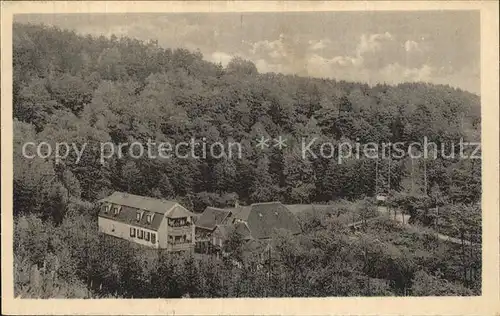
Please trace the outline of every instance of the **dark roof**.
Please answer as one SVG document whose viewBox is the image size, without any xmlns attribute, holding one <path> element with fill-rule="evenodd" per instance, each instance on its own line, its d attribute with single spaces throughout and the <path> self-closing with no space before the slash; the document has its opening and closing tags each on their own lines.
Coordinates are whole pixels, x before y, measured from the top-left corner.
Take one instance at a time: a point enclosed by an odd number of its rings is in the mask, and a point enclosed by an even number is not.
<svg viewBox="0 0 500 316">
<path fill-rule="evenodd" d="M 236 230 L 242 237 L 242 239 L 247 240 L 252 239 L 252 237 L 249 229 L 246 224 L 247 223 L 242 222 L 238 222 L 234 224 L 222 225 L 217 225 L 214 231 L 214 233 L 219 234 L 222 238 L 227 239 L 230 235 L 232 232 Z"/>
<path fill-rule="evenodd" d="M 300 233 L 301 231 L 296 218 L 290 210 L 280 202 L 268 202 L 264 203 L 256 203 L 249 206 L 242 206 L 235 208 L 231 208 L 223 209 L 211 207 L 207 207 L 195 224 L 198 227 L 213 230 L 217 227 L 220 227 L 221 234 L 226 234 L 232 229 L 237 229 L 246 238 L 265 239 L 270 238 L 274 229 L 285 229 L 290 231 L 294 234 Z"/>
<path fill-rule="evenodd" d="M 252 239 L 252 236 L 250 230 L 245 222 L 238 222 L 230 226 L 229 233 L 233 232 L 234 231 L 238 232 L 242 237 L 245 240 Z"/>
<path fill-rule="evenodd" d="M 196 226 L 207 229 L 212 230 L 218 225 L 224 224 L 224 222 L 231 213 L 229 210 L 211 207 L 207 207 L 201 215 L 196 222 Z"/>
<path fill-rule="evenodd" d="M 116 191 L 111 195 L 98 201 L 99 202 L 107 202 L 124 206 L 128 206 L 137 209 L 141 209 L 157 213 L 164 214 L 175 206 L 178 202 L 173 201 L 157 199 L 149 197 L 140 196 L 122 192 Z"/>
<path fill-rule="evenodd" d="M 140 221 L 136 221 L 138 209 L 127 206 L 121 206 L 120 213 L 114 216 L 113 210 L 113 206 L 118 204 L 112 204 L 112 206 L 108 212 L 109 213 L 104 213 L 104 207 L 102 207 L 99 213 L 99 217 L 106 218 L 116 221 L 128 224 L 134 226 L 141 227 L 153 230 L 158 230 L 163 218 L 163 214 L 153 213 L 155 212 L 144 211 Z M 153 217 L 151 223 L 147 223 L 147 215 L 152 215 Z"/>
<path fill-rule="evenodd" d="M 249 206 L 239 206 L 241 207 L 231 209 L 233 210 L 234 218 L 241 219 L 239 220 L 247 221 L 250 213 L 251 207 Z"/>
<path fill-rule="evenodd" d="M 274 229 L 284 229 L 289 230 L 292 234 L 297 234 L 301 232 L 301 230 L 296 218 L 284 205 L 279 202 L 268 202 L 264 203 L 258 203 L 252 204 L 246 221 L 252 235 L 256 239 L 263 239 L 270 238 Z"/>
</svg>

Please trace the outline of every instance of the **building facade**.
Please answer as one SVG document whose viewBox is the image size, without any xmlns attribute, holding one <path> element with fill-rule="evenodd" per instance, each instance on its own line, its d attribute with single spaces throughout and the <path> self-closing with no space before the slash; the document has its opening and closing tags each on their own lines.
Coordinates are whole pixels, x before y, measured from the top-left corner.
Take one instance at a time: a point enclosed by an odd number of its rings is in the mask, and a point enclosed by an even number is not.
<svg viewBox="0 0 500 316">
<path fill-rule="evenodd" d="M 194 214 L 189 211 L 177 202 L 151 198 L 120 192 L 114 192 L 113 194 L 98 201 L 99 203 L 98 226 L 101 233 L 130 241 L 147 247 L 159 249 L 164 249 L 168 251 L 190 251 L 194 249 L 195 241 L 195 235 Z"/>
<path fill-rule="evenodd" d="M 201 215 L 196 223 L 196 251 L 204 253 L 208 252 L 219 251 L 232 232 L 237 231 L 244 241 L 263 241 L 271 239 L 274 229 L 284 229 L 289 231 L 293 234 L 298 234 L 302 231 L 295 216 L 286 206 L 279 202 L 266 202 L 264 203 L 255 203 L 249 206 L 241 206 L 233 208 L 221 209 L 211 207 L 207 207 Z"/>
</svg>

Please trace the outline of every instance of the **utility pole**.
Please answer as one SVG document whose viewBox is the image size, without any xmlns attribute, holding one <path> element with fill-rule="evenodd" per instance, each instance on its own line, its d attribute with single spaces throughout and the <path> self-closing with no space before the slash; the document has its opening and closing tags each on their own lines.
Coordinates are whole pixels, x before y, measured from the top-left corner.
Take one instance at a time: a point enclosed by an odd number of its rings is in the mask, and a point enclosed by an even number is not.
<svg viewBox="0 0 500 316">
<path fill-rule="evenodd" d="M 391 160 L 392 160 L 389 156 L 388 171 L 388 192 L 390 192 L 391 188 Z"/>
<path fill-rule="evenodd" d="M 463 281 L 465 286 L 467 283 L 467 270 L 465 260 L 466 262 L 465 253 L 465 249 L 464 232 L 462 227 L 460 231 L 461 237 L 462 254 L 463 268 Z"/>
<path fill-rule="evenodd" d="M 473 239 L 472 228 L 471 231 L 469 233 L 470 249 L 469 268 L 470 272 L 470 276 L 471 282 L 475 279 L 475 271 L 473 265 Z"/>
<path fill-rule="evenodd" d="M 410 157 L 411 165 L 411 192 L 413 195 L 414 191 L 414 164 L 413 157 Z"/>
<path fill-rule="evenodd" d="M 390 155 L 389 153 L 388 170 L 388 182 L 387 195 L 387 199 L 389 198 L 391 190 L 391 164 L 392 160 Z M 397 208 L 394 208 L 394 220 L 396 220 L 397 216 Z M 387 205 L 389 214 L 390 214 L 389 203 Z"/>
<path fill-rule="evenodd" d="M 271 249 L 269 246 L 268 253 L 268 284 L 267 288 L 269 288 L 271 283 L 270 281 L 271 277 Z M 267 292 L 267 289 L 266 290 Z"/>
<path fill-rule="evenodd" d="M 426 160 L 424 156 L 424 192 L 427 197 L 427 177 Z"/>
</svg>

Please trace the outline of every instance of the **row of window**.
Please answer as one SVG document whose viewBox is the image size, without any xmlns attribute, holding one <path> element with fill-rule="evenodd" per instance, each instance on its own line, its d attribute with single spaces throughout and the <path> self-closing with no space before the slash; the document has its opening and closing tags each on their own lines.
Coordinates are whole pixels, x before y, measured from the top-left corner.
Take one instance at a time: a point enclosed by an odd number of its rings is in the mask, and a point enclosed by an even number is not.
<svg viewBox="0 0 500 316">
<path fill-rule="evenodd" d="M 111 212 L 114 216 L 118 215 L 121 209 L 121 206 L 117 205 L 114 205 L 111 209 L 111 206 L 109 205 L 105 205 L 103 206 L 104 210 L 103 210 L 105 214 L 107 214 Z"/>
<path fill-rule="evenodd" d="M 191 241 L 190 237 L 186 235 L 179 236 L 175 236 L 169 235 L 168 238 L 168 243 L 171 244 L 179 244 L 190 243 Z"/>
<path fill-rule="evenodd" d="M 181 218 L 179 219 L 168 219 L 168 226 L 173 227 L 179 227 L 186 226 L 190 225 L 191 222 L 189 218 Z"/>
<path fill-rule="evenodd" d="M 136 237 L 139 239 L 146 240 L 144 241 L 149 241 L 153 244 L 157 243 L 156 242 L 156 233 L 152 233 L 148 231 L 144 231 L 144 230 L 138 228 L 130 227 L 130 237 Z"/>
<path fill-rule="evenodd" d="M 112 206 L 108 205 L 104 205 L 103 208 L 103 212 L 106 214 L 110 213 L 116 216 L 120 213 L 121 209 L 121 206 L 117 205 Z M 146 215 L 146 220 L 148 224 L 152 223 L 154 217 L 154 213 L 151 213 Z M 143 215 L 145 211 L 137 211 L 136 214 L 136 219 L 138 223 L 141 220 Z"/>
<path fill-rule="evenodd" d="M 168 226 L 173 227 L 179 227 L 188 226 L 192 223 L 189 217 L 185 217 L 187 218 L 173 219 L 168 219 Z M 112 206 L 107 204 L 103 206 L 103 212 L 106 214 L 110 213 L 116 216 L 120 213 L 121 209 L 121 205 L 114 205 Z M 154 213 L 150 213 L 146 215 L 146 223 L 151 224 L 153 220 L 155 214 Z M 136 212 L 136 221 L 139 222 L 142 218 L 144 214 L 145 210 L 141 210 Z"/>
<path fill-rule="evenodd" d="M 136 219 L 138 223 L 141 219 L 144 213 L 144 211 L 140 211 L 136 212 Z M 147 214 L 146 216 L 146 220 L 148 224 L 152 223 L 152 222 L 154 215 L 155 214 Z"/>
</svg>

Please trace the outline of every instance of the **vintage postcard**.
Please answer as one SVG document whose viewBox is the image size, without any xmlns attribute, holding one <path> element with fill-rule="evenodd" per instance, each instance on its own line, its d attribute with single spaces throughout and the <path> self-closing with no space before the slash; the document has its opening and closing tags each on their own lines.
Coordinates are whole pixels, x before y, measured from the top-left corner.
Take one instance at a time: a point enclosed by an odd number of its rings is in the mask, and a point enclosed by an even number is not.
<svg viewBox="0 0 500 316">
<path fill-rule="evenodd" d="M 59 314 L 117 315 L 492 315 L 500 313 L 499 286 L 499 105 L 498 2 L 434 2 L 252 2 L 66 2 L 2 2 L 2 100 L 1 104 L 2 230 L 2 313 L 9 315 Z"/>
</svg>

